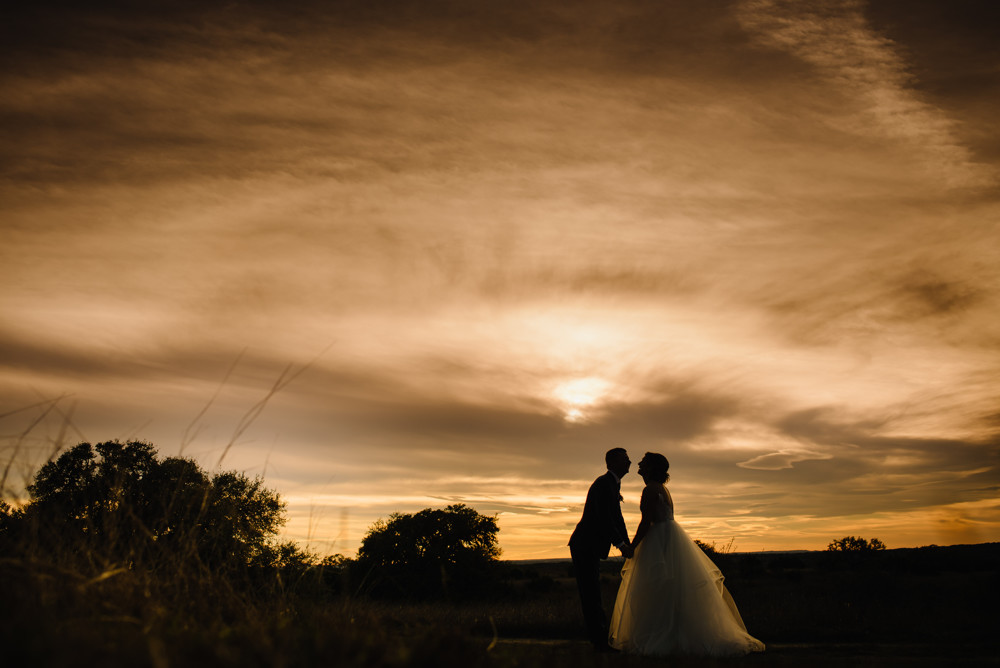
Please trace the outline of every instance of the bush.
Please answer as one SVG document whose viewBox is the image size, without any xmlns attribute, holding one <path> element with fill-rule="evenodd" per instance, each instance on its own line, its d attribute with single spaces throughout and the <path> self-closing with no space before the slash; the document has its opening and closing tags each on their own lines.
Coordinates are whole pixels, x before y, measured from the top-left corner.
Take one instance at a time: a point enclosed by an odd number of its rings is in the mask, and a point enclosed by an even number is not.
<svg viewBox="0 0 1000 668">
<path fill-rule="evenodd" d="M 493 584 L 497 559 L 500 553 L 497 541 L 498 526 L 495 517 L 486 517 L 461 503 L 442 509 L 425 509 L 415 514 L 395 514 L 372 525 L 360 546 L 356 566 L 367 590 L 374 595 L 413 597 L 467 596 L 483 592 Z"/>
<path fill-rule="evenodd" d="M 28 488 L 30 500 L 17 520 L 6 520 L 9 532 L 30 531 L 40 547 L 52 553 L 61 551 L 85 556 L 105 570 L 115 564 L 156 569 L 170 564 L 187 568 L 198 567 L 215 571 L 240 571 L 252 566 L 278 565 L 288 561 L 293 551 L 288 545 L 280 549 L 271 541 L 283 524 L 285 504 L 275 492 L 264 488 L 262 478 L 251 479 L 239 472 L 221 472 L 210 476 L 192 460 L 180 458 L 158 459 L 152 444 L 136 441 L 125 442 L 111 441 L 97 444 L 80 443 L 41 468 Z"/>
<path fill-rule="evenodd" d="M 105 663 L 109 655 L 130 654 L 133 644 L 160 653 L 166 637 L 228 638 L 235 626 L 251 638 L 264 624 L 286 625 L 292 612 L 291 601 L 326 595 L 320 569 L 313 567 L 317 559 L 290 543 L 279 543 L 274 537 L 284 520 L 284 502 L 259 479 L 236 472 L 207 473 L 193 461 L 180 458 L 159 459 L 149 443 L 112 441 L 98 444 L 80 443 L 40 468 L 28 487 L 30 501 L 18 510 L 0 504 L 0 598 L 4 603 L 0 620 L 0 640 L 16 665 L 64 665 L 70 658 L 75 663 Z M 58 648 L 75 643 L 110 654 L 99 656 L 74 656 Z"/>
<path fill-rule="evenodd" d="M 886 545 L 876 537 L 869 540 L 860 537 L 848 536 L 843 538 L 835 540 L 828 545 L 827 550 L 837 552 L 868 552 L 886 550 Z"/>
<path fill-rule="evenodd" d="M 5 501 L 0 498 L 0 542 L 4 538 L 20 518 L 20 511 L 14 509 Z"/>
<path fill-rule="evenodd" d="M 713 555 L 717 553 L 714 543 L 708 544 L 698 539 L 694 539 L 694 543 L 704 552 L 708 555 Z"/>
</svg>

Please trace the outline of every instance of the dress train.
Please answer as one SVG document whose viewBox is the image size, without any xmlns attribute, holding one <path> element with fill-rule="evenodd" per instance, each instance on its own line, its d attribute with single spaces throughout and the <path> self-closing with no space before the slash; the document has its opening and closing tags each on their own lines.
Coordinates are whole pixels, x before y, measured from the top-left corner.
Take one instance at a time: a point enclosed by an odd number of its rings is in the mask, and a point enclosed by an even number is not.
<svg viewBox="0 0 1000 668">
<path fill-rule="evenodd" d="M 764 643 L 749 635 L 733 600 L 723 583 L 723 574 L 673 518 L 651 523 L 632 559 L 626 560 L 610 626 L 610 642 L 613 647 L 632 653 L 651 656 L 685 655 L 718 657 L 743 655 L 764 649 Z"/>
</svg>

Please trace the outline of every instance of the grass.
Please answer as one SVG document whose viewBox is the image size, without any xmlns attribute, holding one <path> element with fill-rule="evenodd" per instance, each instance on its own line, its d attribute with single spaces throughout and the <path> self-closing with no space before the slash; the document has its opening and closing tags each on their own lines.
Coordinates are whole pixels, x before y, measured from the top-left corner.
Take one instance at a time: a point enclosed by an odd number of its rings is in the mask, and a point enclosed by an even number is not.
<svg viewBox="0 0 1000 668">
<path fill-rule="evenodd" d="M 291 580 L 254 588 L 235 586 L 210 573 L 177 573 L 168 577 L 122 568 L 86 573 L 65 566 L 80 561 L 4 556 L 0 561 L 0 638 L 6 665 L 205 666 L 436 666 L 630 666 L 665 665 L 657 660 L 594 655 L 585 641 L 568 562 L 508 567 L 504 594 L 480 601 L 379 601 L 333 593 L 316 567 Z M 750 632 L 770 645 L 766 654 L 722 662 L 693 659 L 672 660 L 669 665 L 936 665 L 943 661 L 968 665 L 998 665 L 1000 646 L 993 639 L 998 618 L 990 593 L 997 590 L 1000 544 L 893 550 L 865 557 L 811 552 L 794 556 L 716 555 Z M 614 562 L 607 562 L 602 580 L 609 610 L 617 584 Z"/>
<path fill-rule="evenodd" d="M 586 641 L 570 562 L 504 565 L 492 596 L 463 600 L 388 601 L 352 595 L 358 588 L 344 585 L 337 567 L 305 559 L 256 570 L 223 570 L 205 565 L 193 545 L 150 558 L 149 538 L 111 550 L 100 540 L 81 538 L 41 521 L 21 527 L 15 534 L 0 513 L 0 666 L 88 666 L 165 668 L 169 666 L 299 667 L 346 666 L 365 668 L 419 667 L 562 668 L 673 666 L 868 666 L 1000 665 L 1000 644 L 995 633 L 1000 621 L 992 596 L 1000 583 L 1000 544 L 922 548 L 865 553 L 734 554 L 725 549 L 713 555 L 751 633 L 769 645 L 766 653 L 733 660 L 677 658 L 666 661 L 639 657 L 595 655 Z M 602 584 L 606 610 L 610 611 L 617 590 L 619 562 L 604 562 Z M 122 528 L 135 527 L 134 512 L 118 508 Z M 9 467 L 0 474 L 0 488 L 5 487 Z"/>
</svg>

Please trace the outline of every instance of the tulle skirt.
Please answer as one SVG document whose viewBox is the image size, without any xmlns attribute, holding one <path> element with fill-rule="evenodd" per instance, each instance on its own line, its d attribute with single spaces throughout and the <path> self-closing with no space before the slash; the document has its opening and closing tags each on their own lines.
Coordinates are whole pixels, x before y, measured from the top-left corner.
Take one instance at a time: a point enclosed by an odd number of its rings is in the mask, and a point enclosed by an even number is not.
<svg viewBox="0 0 1000 668">
<path fill-rule="evenodd" d="M 674 520 L 653 523 L 631 559 L 626 560 L 610 626 L 610 642 L 614 647 L 627 652 L 651 656 L 683 655 L 720 657 L 741 655 L 764 650 L 764 644 L 748 634 L 733 599 L 724 585 L 722 573 Z"/>
</svg>

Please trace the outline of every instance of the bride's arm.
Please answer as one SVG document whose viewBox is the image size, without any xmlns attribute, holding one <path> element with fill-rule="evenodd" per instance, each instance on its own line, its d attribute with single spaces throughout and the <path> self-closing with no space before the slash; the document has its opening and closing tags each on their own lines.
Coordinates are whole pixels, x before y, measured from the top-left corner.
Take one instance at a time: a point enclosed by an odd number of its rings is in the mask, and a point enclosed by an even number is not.
<svg viewBox="0 0 1000 668">
<path fill-rule="evenodd" d="M 631 543 L 633 550 L 637 547 L 646 534 L 648 530 L 650 522 L 649 518 L 650 512 L 650 505 L 654 500 L 648 489 L 644 487 L 640 501 L 640 505 L 641 519 L 636 531 L 635 536 Z"/>
</svg>

